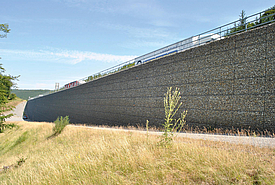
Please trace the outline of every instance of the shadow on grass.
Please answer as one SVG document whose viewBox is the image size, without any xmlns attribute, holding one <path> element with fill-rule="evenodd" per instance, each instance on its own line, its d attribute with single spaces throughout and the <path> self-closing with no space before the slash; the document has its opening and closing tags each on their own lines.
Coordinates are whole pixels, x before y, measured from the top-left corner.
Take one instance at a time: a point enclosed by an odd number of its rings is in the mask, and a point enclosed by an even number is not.
<svg viewBox="0 0 275 185">
<path fill-rule="evenodd" d="M 57 137 L 59 134 L 60 133 L 53 133 L 53 134 L 47 137 L 47 140 Z"/>
</svg>

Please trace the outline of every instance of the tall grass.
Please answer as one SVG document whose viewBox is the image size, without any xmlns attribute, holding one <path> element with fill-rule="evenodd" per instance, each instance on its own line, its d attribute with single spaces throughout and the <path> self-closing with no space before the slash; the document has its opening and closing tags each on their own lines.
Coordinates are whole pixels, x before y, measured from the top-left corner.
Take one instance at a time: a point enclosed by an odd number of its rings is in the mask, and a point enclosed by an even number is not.
<svg viewBox="0 0 275 185">
<path fill-rule="evenodd" d="M 271 148 L 259 148 L 251 146 L 236 145 L 220 142 L 215 142 L 189 139 L 185 138 L 175 138 L 174 143 L 169 149 L 158 146 L 159 138 L 154 135 L 146 135 L 133 132 L 102 130 L 75 127 L 68 125 L 60 135 L 49 140 L 46 139 L 48 135 L 52 133 L 53 124 L 42 123 L 20 122 L 17 129 L 8 130 L 0 135 L 0 167 L 14 164 L 20 158 L 27 159 L 21 166 L 6 171 L 0 174 L 0 180 L 1 184 L 261 184 L 275 184 L 275 150 Z"/>
</svg>

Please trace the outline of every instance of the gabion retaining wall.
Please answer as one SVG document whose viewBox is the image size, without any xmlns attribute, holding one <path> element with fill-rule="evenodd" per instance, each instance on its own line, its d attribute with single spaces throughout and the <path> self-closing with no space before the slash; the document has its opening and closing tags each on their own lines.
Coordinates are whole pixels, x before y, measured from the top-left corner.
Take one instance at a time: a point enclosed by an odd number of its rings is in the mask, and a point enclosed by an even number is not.
<svg viewBox="0 0 275 185">
<path fill-rule="evenodd" d="M 249 128 L 263 130 L 275 130 L 275 86 L 274 82 L 275 76 L 275 23 L 262 27 L 238 34 L 173 55 L 153 61 L 101 78 L 73 88 L 31 100 L 26 105 L 25 112 L 32 121 L 53 121 L 59 116 L 64 116 L 68 115 L 73 123 L 120 125 L 129 125 L 144 124 L 148 119 L 151 125 L 159 126 L 164 120 L 163 98 L 168 87 L 180 87 L 183 105 L 181 110 L 188 110 L 187 121 L 189 125 L 220 127 Z"/>
</svg>

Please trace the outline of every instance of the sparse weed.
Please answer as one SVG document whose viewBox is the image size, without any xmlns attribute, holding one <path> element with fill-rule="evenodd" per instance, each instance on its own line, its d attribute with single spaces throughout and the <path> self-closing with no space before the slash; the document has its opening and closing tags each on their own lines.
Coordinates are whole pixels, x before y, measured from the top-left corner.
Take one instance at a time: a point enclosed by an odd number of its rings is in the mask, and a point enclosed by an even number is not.
<svg viewBox="0 0 275 185">
<path fill-rule="evenodd" d="M 167 87 L 167 92 L 165 95 L 164 99 L 165 117 L 165 121 L 163 125 L 164 127 L 164 132 L 159 143 L 161 145 L 167 147 L 172 144 L 173 138 L 176 131 L 180 132 L 185 124 L 186 123 L 185 118 L 187 114 L 187 111 L 183 111 L 180 118 L 176 119 L 177 118 L 174 118 L 177 112 L 182 104 L 182 102 L 179 102 L 181 98 L 179 88 L 175 87 L 175 91 L 172 91 L 172 87 L 168 88 Z"/>
<path fill-rule="evenodd" d="M 24 163 L 25 163 L 25 162 L 27 158 L 21 157 L 19 157 L 15 166 L 15 167 L 19 167 L 20 166 Z"/>
<path fill-rule="evenodd" d="M 149 120 L 146 120 L 146 130 L 147 142 L 148 144 L 149 131 L 149 125 L 148 127 L 149 123 Z"/>
</svg>

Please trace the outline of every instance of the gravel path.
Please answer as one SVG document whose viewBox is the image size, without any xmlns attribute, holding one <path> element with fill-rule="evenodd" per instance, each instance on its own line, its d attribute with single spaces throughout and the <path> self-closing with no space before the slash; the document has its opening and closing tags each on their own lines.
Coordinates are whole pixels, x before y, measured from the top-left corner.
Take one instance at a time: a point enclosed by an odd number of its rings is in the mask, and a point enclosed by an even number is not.
<svg viewBox="0 0 275 185">
<path fill-rule="evenodd" d="M 184 137 L 186 137 L 195 139 L 199 139 L 217 141 L 228 142 L 238 144 L 244 144 L 262 147 L 270 147 L 275 148 L 275 138 L 261 137 L 255 137 L 249 136 L 251 137 L 245 136 L 234 136 L 222 135 L 204 134 L 196 134 L 186 133 L 182 133 L 177 136 Z"/>
<path fill-rule="evenodd" d="M 25 106 L 27 102 L 25 101 L 17 105 L 15 109 L 9 112 L 9 113 L 7 114 L 12 113 L 14 114 L 15 115 L 9 118 L 5 120 L 8 121 L 23 121 L 23 114 Z"/>
</svg>

